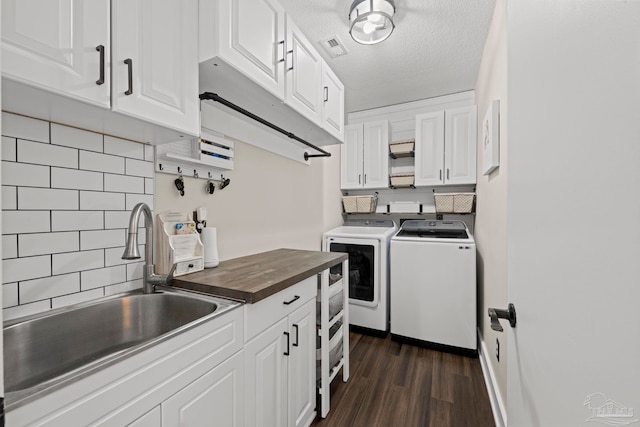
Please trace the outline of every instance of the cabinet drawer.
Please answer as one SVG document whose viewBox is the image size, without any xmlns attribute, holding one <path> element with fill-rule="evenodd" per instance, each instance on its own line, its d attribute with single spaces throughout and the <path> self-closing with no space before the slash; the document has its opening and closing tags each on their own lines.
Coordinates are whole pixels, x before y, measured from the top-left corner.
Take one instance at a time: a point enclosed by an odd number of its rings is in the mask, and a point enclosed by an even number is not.
<svg viewBox="0 0 640 427">
<path fill-rule="evenodd" d="M 290 287 L 254 304 L 247 304 L 244 306 L 245 310 L 245 342 L 246 342 L 281 319 L 287 316 L 300 307 L 306 302 L 316 297 L 317 289 L 317 276 L 314 275 Z"/>
</svg>

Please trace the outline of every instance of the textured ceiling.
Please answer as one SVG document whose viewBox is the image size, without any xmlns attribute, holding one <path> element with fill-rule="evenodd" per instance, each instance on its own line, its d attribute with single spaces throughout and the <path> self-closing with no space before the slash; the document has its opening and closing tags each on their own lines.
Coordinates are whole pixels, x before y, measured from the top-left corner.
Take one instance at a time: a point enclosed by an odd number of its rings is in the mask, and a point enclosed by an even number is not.
<svg viewBox="0 0 640 427">
<path fill-rule="evenodd" d="M 317 48 L 346 86 L 346 111 L 350 112 L 454 93 L 474 89 L 481 56 L 496 0 L 396 0 L 395 30 L 387 40 L 379 44 L 370 46 L 360 45 L 353 41 L 349 35 L 348 13 L 352 0 L 279 0 L 287 12 L 310 40 L 315 43 L 337 35 L 350 53 L 333 59 L 316 43 Z"/>
</svg>

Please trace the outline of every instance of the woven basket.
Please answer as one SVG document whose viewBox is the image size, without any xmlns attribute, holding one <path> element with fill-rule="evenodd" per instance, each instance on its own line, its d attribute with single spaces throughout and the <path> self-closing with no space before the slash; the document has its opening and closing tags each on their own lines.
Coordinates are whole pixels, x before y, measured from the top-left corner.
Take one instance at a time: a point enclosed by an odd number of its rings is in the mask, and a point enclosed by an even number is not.
<svg viewBox="0 0 640 427">
<path fill-rule="evenodd" d="M 436 213 L 469 213 L 473 212 L 475 193 L 434 193 Z"/>
</svg>

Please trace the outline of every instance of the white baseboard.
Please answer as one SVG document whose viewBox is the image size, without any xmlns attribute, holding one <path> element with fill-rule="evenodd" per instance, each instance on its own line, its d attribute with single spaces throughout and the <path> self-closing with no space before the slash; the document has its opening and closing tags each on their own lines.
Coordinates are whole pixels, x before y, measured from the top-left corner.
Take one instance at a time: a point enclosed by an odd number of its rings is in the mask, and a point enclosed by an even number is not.
<svg viewBox="0 0 640 427">
<path fill-rule="evenodd" d="M 478 340 L 480 344 L 479 358 L 489 397 L 491 406 L 495 421 L 497 427 L 507 427 L 507 417 L 506 408 L 504 405 L 504 401 L 498 388 L 494 372 L 490 363 L 487 357 L 488 352 L 479 330 L 478 331 Z"/>
</svg>

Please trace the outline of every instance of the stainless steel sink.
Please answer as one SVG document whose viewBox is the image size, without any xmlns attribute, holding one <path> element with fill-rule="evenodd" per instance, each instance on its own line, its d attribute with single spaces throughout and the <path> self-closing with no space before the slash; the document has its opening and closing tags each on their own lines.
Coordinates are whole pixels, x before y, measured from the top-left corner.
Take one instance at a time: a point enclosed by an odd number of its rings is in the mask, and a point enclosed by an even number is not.
<svg viewBox="0 0 640 427">
<path fill-rule="evenodd" d="M 8 410 L 12 403 L 36 392 L 61 386 L 149 347 L 236 307 L 240 303 L 166 288 L 162 292 L 150 294 L 134 293 L 120 295 L 52 311 L 44 315 L 25 318 L 4 324 L 4 382 Z"/>
</svg>

